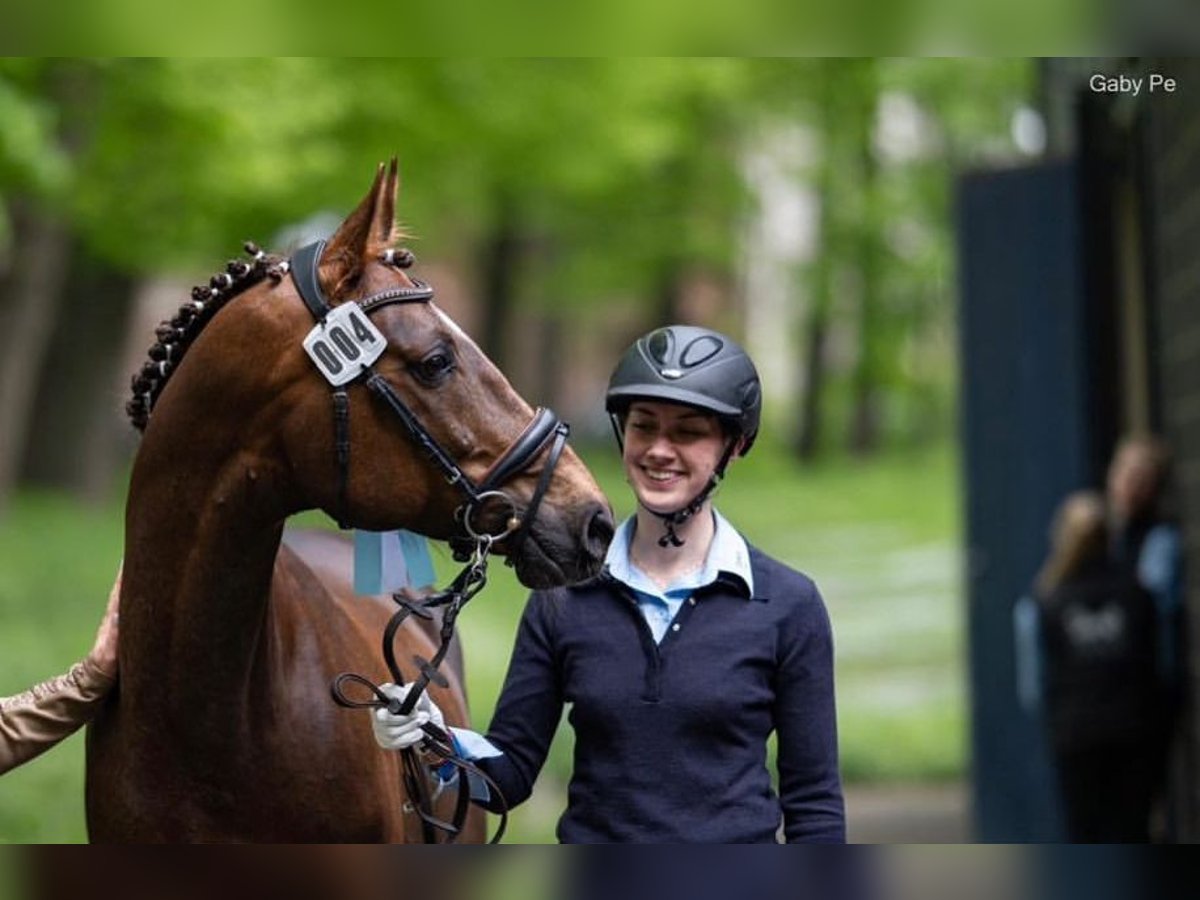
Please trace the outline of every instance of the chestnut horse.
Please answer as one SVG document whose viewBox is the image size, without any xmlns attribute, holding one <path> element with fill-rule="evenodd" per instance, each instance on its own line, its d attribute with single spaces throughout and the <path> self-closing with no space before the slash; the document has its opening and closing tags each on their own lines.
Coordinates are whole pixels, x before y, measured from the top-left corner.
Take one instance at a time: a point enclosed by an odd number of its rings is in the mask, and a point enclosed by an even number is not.
<svg viewBox="0 0 1200 900">
<path fill-rule="evenodd" d="M 514 450 L 541 421 L 476 345 L 429 300 L 430 288 L 404 274 L 412 255 L 392 248 L 397 177 L 394 160 L 328 243 L 310 255 L 314 289 L 335 310 L 353 300 L 381 335 L 382 354 L 374 364 L 370 392 L 359 378 L 347 385 L 339 407 L 328 376 L 301 347 L 315 321 L 297 289 L 303 273 L 247 244 L 254 262 L 233 262 L 158 332 L 159 341 L 135 383 L 130 415 L 145 432 L 133 468 L 127 506 L 118 688 L 88 731 L 86 800 L 89 835 L 94 841 L 416 842 L 422 825 L 405 800 L 398 756 L 375 745 L 366 713 L 339 709 L 330 698 L 330 680 L 341 671 L 358 671 L 377 683 L 389 679 L 379 653 L 380 636 L 394 606 L 382 599 L 351 596 L 347 543 L 332 532 L 281 543 L 285 519 L 298 511 L 318 507 L 348 525 L 374 530 L 408 528 L 440 540 L 463 537 L 463 518 L 475 532 L 497 534 L 496 552 L 507 555 L 524 585 L 541 588 L 590 577 L 599 569 L 612 531 L 611 512 L 591 474 L 569 448 Z M 451 725 L 468 721 L 460 673 L 449 672 L 450 687 L 429 689 Z M 397 659 L 434 655 L 431 636 L 410 618 L 397 637 Z M 451 484 L 391 401 L 402 405 L 464 481 Z M 464 508 L 464 485 L 487 484 L 502 471 L 501 501 Z M 475 810 L 462 839 L 483 838 L 482 811 Z M 455 791 L 445 791 L 434 813 L 451 817 Z"/>
</svg>

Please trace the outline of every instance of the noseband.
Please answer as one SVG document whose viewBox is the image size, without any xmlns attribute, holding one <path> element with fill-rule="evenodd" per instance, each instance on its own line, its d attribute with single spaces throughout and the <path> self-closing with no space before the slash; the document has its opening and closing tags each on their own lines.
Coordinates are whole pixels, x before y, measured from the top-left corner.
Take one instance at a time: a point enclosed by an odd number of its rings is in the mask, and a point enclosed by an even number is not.
<svg viewBox="0 0 1200 900">
<path fill-rule="evenodd" d="M 412 439 L 441 471 L 449 484 L 455 485 L 466 497 L 454 514 L 464 534 L 451 542 L 456 558 L 465 562 L 482 542 L 491 543 L 508 537 L 509 564 L 536 515 L 566 442 L 570 427 L 549 410 L 540 407 L 524 430 L 493 464 L 478 484 L 471 479 L 428 431 L 373 365 L 387 340 L 372 327 L 377 354 L 368 362 L 354 362 L 363 357 L 362 350 L 347 334 L 362 329 L 358 337 L 371 344 L 367 329 L 359 320 L 353 328 L 344 328 L 324 346 L 324 358 L 310 350 L 310 354 L 332 385 L 338 477 L 337 520 L 346 528 L 347 488 L 350 451 L 348 385 L 359 380 L 397 416 Z M 292 255 L 290 270 L 299 294 L 318 325 L 314 332 L 324 329 L 334 308 L 321 288 L 317 269 L 326 242 L 318 241 L 302 247 Z M 390 304 L 428 302 L 434 297 L 431 285 L 414 278 L 412 288 L 392 288 L 352 301 L 367 317 L 374 311 Z M 548 444 L 550 449 L 534 492 L 522 516 L 516 502 L 501 487 L 532 464 Z M 508 507 L 503 530 L 493 533 L 481 528 L 476 520 L 483 508 L 494 501 Z M 334 358 L 331 364 L 325 365 L 331 355 L 330 344 L 340 350 L 346 361 Z"/>
</svg>

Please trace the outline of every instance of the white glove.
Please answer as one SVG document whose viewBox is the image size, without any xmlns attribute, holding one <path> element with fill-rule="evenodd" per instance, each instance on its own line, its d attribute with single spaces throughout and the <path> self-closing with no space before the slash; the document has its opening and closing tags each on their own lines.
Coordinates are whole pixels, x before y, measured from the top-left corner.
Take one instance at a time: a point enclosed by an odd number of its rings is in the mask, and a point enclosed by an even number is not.
<svg viewBox="0 0 1200 900">
<path fill-rule="evenodd" d="M 420 742 L 424 735 L 421 726 L 430 721 L 443 730 L 445 726 L 443 714 L 427 693 L 424 691 L 408 715 L 393 714 L 386 708 L 372 709 L 372 723 L 375 739 L 382 748 L 390 750 L 406 749 Z M 389 682 L 379 687 L 387 696 L 403 701 L 412 687 L 411 683 L 399 686 Z"/>
</svg>

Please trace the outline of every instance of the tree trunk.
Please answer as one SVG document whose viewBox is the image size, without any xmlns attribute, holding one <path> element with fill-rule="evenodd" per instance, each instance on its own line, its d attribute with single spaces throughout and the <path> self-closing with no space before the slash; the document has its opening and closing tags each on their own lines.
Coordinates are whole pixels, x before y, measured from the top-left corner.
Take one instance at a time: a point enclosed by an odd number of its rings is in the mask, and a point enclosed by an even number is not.
<svg viewBox="0 0 1200 900">
<path fill-rule="evenodd" d="M 481 347 L 502 371 L 508 372 L 508 334 L 514 310 L 521 271 L 522 241 L 520 231 L 520 219 L 515 202 L 506 189 L 499 188 L 496 194 L 496 206 L 490 233 L 485 236 L 481 249 L 480 268 L 483 284 L 481 327 Z"/>
<path fill-rule="evenodd" d="M 553 311 L 545 311 L 540 315 L 538 370 L 538 389 L 535 395 L 536 403 L 561 412 L 563 408 L 564 392 L 564 345 L 566 334 L 561 316 Z"/>
<path fill-rule="evenodd" d="M 681 276 L 682 267 L 677 260 L 671 259 L 664 263 L 659 274 L 655 290 L 656 302 L 656 321 L 652 322 L 652 327 L 663 326 L 681 322 L 683 312 L 683 286 Z"/>
<path fill-rule="evenodd" d="M 14 234 L 12 264 L 0 285 L 0 515 L 4 510 L 15 484 L 35 408 L 37 383 L 61 300 L 70 258 L 68 229 L 61 219 L 41 207 L 19 203 L 11 210 Z"/>
<path fill-rule="evenodd" d="M 75 262 L 67 278 L 66 296 L 71 298 L 69 314 L 59 316 L 41 373 L 34 406 L 39 412 L 31 424 L 22 467 L 22 480 L 67 489 L 93 502 L 106 499 L 121 463 L 130 431 L 122 409 L 126 396 L 117 367 L 125 362 L 120 356 L 134 303 L 134 282 L 130 276 L 75 253 Z"/>
<path fill-rule="evenodd" d="M 862 238 L 860 273 L 860 303 L 858 329 L 858 358 L 853 377 L 852 400 L 853 404 L 847 446 L 854 455 L 867 456 L 878 449 L 881 429 L 879 401 L 879 376 L 882 335 L 878 332 L 881 326 L 879 304 L 878 252 L 872 227 L 866 226 Z"/>
<path fill-rule="evenodd" d="M 826 298 L 815 296 L 807 319 L 801 363 L 803 370 L 802 392 L 795 445 L 797 454 L 801 460 L 810 461 L 819 454 L 822 435 L 822 397 L 825 381 L 825 346 L 828 329 L 828 314 Z"/>
<path fill-rule="evenodd" d="M 838 111 L 837 95 L 838 77 L 827 62 L 818 66 L 818 95 L 820 116 L 821 160 L 818 171 L 819 211 L 819 257 L 815 260 L 811 298 L 806 317 L 799 377 L 801 391 L 793 443 L 796 454 L 802 460 L 811 461 L 820 453 L 823 436 L 823 394 L 827 375 L 825 352 L 833 300 L 833 276 L 845 229 L 843 207 L 838 191 L 837 167 L 841 164 L 841 148 L 844 143 L 844 122 Z"/>
<path fill-rule="evenodd" d="M 827 158 L 823 165 L 821 181 L 821 211 L 820 215 L 821 243 L 820 256 L 815 263 L 812 294 L 806 318 L 802 352 L 800 356 L 800 406 L 794 440 L 795 453 L 802 460 L 811 461 L 820 453 L 823 436 L 823 394 L 826 381 L 826 348 L 833 297 L 833 274 L 836 263 L 835 250 L 840 229 L 835 213 L 836 199 L 832 194 L 831 161 Z"/>
<path fill-rule="evenodd" d="M 881 429 L 879 401 L 880 377 L 884 337 L 881 332 L 880 241 L 881 222 L 878 207 L 878 164 L 874 153 L 872 135 L 877 85 L 872 61 L 863 61 L 860 105 L 856 110 L 858 129 L 857 140 L 861 189 L 863 196 L 863 214 L 857 224 L 857 248 L 859 276 L 858 357 L 853 377 L 852 394 L 852 409 L 848 438 L 848 449 L 857 456 L 869 455 L 878 449 Z"/>
</svg>

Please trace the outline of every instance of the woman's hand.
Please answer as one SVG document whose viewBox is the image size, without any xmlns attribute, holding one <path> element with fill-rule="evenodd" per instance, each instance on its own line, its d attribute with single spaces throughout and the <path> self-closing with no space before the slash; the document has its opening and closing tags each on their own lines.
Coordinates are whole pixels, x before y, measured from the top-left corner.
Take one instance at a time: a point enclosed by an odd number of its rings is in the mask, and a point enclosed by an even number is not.
<svg viewBox="0 0 1200 900">
<path fill-rule="evenodd" d="M 431 722 L 439 728 L 445 729 L 444 716 L 427 692 L 423 692 L 411 712 L 405 715 L 390 713 L 385 707 L 372 710 L 372 724 L 376 741 L 383 749 L 394 750 L 405 749 L 419 743 L 425 737 L 421 725 Z M 390 683 L 379 686 L 384 694 L 402 702 L 413 687 L 411 683 L 400 686 Z"/>
<path fill-rule="evenodd" d="M 110 593 L 104 615 L 97 631 L 94 644 L 89 657 L 103 672 L 114 677 L 117 671 L 118 631 L 118 608 L 123 569 L 123 562 L 119 568 Z"/>
</svg>

